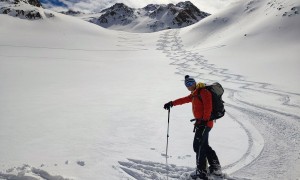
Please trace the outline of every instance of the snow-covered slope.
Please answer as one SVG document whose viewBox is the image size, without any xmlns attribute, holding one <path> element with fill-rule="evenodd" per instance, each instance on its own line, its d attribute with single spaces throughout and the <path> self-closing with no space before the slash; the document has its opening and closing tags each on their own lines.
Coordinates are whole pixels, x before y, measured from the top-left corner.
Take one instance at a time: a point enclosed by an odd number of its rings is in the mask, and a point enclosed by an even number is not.
<svg viewBox="0 0 300 180">
<path fill-rule="evenodd" d="M 165 160 L 167 124 L 167 112 L 162 108 L 164 103 L 189 94 L 183 84 L 183 75 L 190 74 L 199 81 L 210 83 L 218 80 L 225 87 L 226 116 L 216 123 L 210 134 L 210 144 L 216 151 L 220 159 L 223 171 L 238 178 L 255 179 L 296 179 L 300 177 L 299 164 L 300 95 L 297 81 L 298 71 L 294 72 L 292 68 L 299 67 L 299 17 L 298 13 L 299 2 L 294 0 L 282 1 L 243 1 L 226 10 L 184 29 L 170 30 L 154 33 L 130 33 L 109 30 L 73 17 L 38 8 L 38 12 L 52 13 L 54 16 L 33 20 L 24 19 L 5 14 L 0 14 L 0 173 L 0 179 L 112 179 L 166 179 L 167 174 Z M 168 171 L 169 179 L 186 179 L 186 175 L 195 168 L 195 160 L 192 146 L 193 126 L 189 121 L 192 117 L 190 104 L 171 108 L 169 146 Z M 29 6 L 20 5 L 21 9 Z"/>
<path fill-rule="evenodd" d="M 89 15 L 85 15 L 83 19 L 87 20 L 100 26 L 110 29 L 126 31 L 133 32 L 154 32 L 163 30 L 168 29 L 180 28 L 188 26 L 197 22 L 210 15 L 209 14 L 201 11 L 189 1 L 177 3 L 176 5 L 172 4 L 165 5 L 163 4 L 150 4 L 143 8 L 135 9 L 129 7 L 122 3 L 118 3 L 109 8 L 102 11 L 100 15 L 98 14 L 87 16 Z"/>
<path fill-rule="evenodd" d="M 298 68 L 300 44 L 299 34 L 300 24 L 300 2 L 296 0 L 285 1 L 283 0 L 269 1 L 265 0 L 263 1 L 253 0 L 239 3 L 224 11 L 213 16 L 209 17 L 198 23 L 189 27 L 182 31 L 182 35 L 185 45 L 194 50 L 203 53 L 210 61 L 220 64 L 224 67 L 233 70 L 237 73 L 243 74 L 258 81 L 262 78 L 272 84 L 284 89 L 288 88 L 295 92 L 300 92 L 299 85 L 296 80 L 300 76 Z M 253 74 L 253 69 L 248 67 L 255 67 L 256 73 Z"/>
</svg>

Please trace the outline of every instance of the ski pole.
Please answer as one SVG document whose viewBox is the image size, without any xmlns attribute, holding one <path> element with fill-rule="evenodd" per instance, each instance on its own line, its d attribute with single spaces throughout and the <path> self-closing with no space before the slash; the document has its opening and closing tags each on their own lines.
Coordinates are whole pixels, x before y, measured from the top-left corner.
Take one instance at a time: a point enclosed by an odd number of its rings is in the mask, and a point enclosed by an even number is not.
<svg viewBox="0 0 300 180">
<path fill-rule="evenodd" d="M 167 168 L 166 166 L 167 172 L 167 180 L 168 180 L 168 145 L 169 131 L 169 127 L 170 113 L 170 109 L 168 109 L 168 119 L 167 134 L 167 138 L 166 153 L 166 164 Z"/>
</svg>

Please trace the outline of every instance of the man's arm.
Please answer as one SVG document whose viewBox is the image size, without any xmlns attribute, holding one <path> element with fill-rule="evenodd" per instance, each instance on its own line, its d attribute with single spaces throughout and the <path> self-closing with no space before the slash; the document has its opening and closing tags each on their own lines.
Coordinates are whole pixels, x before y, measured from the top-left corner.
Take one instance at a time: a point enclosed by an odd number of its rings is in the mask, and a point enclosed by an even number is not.
<svg viewBox="0 0 300 180">
<path fill-rule="evenodd" d="M 191 94 L 187 96 L 182 98 L 177 99 L 173 101 L 172 102 L 172 103 L 174 106 L 181 105 L 183 104 L 192 102 L 192 94 Z"/>
</svg>

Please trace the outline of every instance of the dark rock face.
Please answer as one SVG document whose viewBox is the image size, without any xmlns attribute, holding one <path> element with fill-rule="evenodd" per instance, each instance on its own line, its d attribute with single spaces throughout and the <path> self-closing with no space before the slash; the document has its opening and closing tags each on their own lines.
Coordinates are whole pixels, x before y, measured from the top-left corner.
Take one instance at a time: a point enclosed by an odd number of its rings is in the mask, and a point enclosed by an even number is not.
<svg viewBox="0 0 300 180">
<path fill-rule="evenodd" d="M 85 14 L 79 11 L 75 11 L 71 9 L 69 9 L 69 10 L 65 12 L 60 12 L 63 14 L 74 16 L 80 15 L 83 14 Z"/>
<path fill-rule="evenodd" d="M 2 7 L 0 10 L 0 14 L 6 14 L 11 16 L 18 17 L 22 19 L 28 19 L 32 20 L 41 19 L 42 17 L 39 11 L 35 10 L 25 10 L 17 9 L 6 7 Z"/>
<path fill-rule="evenodd" d="M 41 7 L 42 6 L 39 0 L 28 0 L 28 3 L 34 6 Z"/>
<path fill-rule="evenodd" d="M 15 4 L 20 4 L 18 3 L 22 2 L 38 7 L 42 7 L 42 6 L 39 0 L 14 0 Z"/>
</svg>

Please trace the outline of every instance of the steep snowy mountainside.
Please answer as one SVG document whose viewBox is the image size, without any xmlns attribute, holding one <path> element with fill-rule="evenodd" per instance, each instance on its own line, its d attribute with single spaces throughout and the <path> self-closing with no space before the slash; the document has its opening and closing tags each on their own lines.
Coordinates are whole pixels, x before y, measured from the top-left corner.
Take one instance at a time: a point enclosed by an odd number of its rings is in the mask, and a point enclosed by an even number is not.
<svg viewBox="0 0 300 180">
<path fill-rule="evenodd" d="M 200 22 L 181 31 L 181 35 L 186 46 L 197 51 L 202 51 L 203 54 L 212 61 L 218 61 L 218 63 L 229 69 L 233 69 L 241 74 L 246 74 L 258 80 L 263 76 L 270 80 L 269 82 L 286 89 L 286 86 L 282 87 L 283 82 L 288 82 L 288 86 L 296 91 L 300 91 L 294 78 L 300 76 L 298 67 L 300 45 L 300 17 L 299 13 L 300 7 L 300 1 L 296 0 L 285 1 L 281 0 L 272 1 L 268 0 L 249 0 L 233 4 L 232 7 L 206 18 Z M 253 75 L 248 67 L 252 66 L 256 63 L 257 74 Z M 281 72 L 290 72 L 285 76 L 281 76 Z M 228 64 L 236 64 L 236 67 L 228 66 Z M 256 52 L 261 52 L 259 57 Z M 278 77 L 275 82 L 273 77 Z M 274 52 L 282 52 L 278 54 Z M 233 53 L 232 49 L 236 50 Z M 284 66 L 281 65 L 284 61 Z"/>
<path fill-rule="evenodd" d="M 205 43 L 205 40 L 214 38 L 213 42 L 216 40 L 224 41 L 231 40 L 231 38 L 238 38 L 242 35 L 243 36 L 248 36 L 256 35 L 259 33 L 265 33 L 266 36 L 268 32 L 272 32 L 278 33 L 283 32 L 285 27 L 292 30 L 299 26 L 299 18 L 300 2 L 296 0 L 286 2 L 282 0 L 274 1 L 262 0 L 264 1 L 252 0 L 250 1 L 246 1 L 240 2 L 235 4 L 230 8 L 217 14 L 215 14 L 192 26 L 187 28 L 185 32 L 190 33 L 194 33 L 201 37 L 201 41 L 194 42 L 197 44 Z M 222 35 L 222 38 L 215 38 L 221 35 Z M 231 33 L 226 34 L 228 32 L 235 32 Z M 287 33 L 283 33 L 287 35 Z"/>
<path fill-rule="evenodd" d="M 118 3 L 109 8 L 102 11 L 100 16 L 98 15 L 93 15 L 88 18 L 83 18 L 100 26 L 111 29 L 126 31 L 135 32 L 153 32 L 167 29 L 180 28 L 188 26 L 197 22 L 210 15 L 209 14 L 201 11 L 189 1 L 185 2 L 181 2 L 175 5 L 171 4 L 163 5 L 165 4 L 150 4 L 142 8 L 137 9 L 131 8 L 122 3 Z"/>
</svg>

